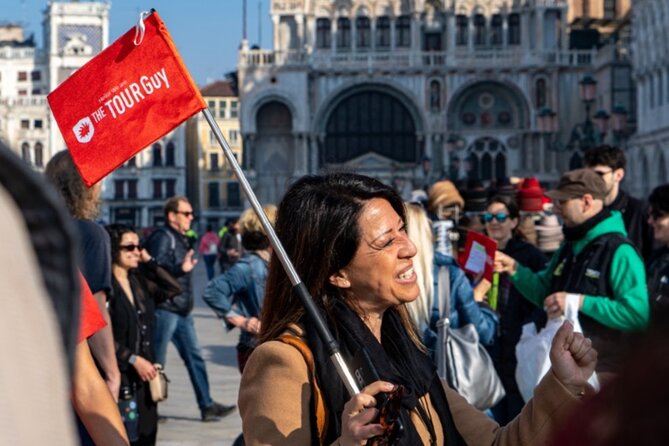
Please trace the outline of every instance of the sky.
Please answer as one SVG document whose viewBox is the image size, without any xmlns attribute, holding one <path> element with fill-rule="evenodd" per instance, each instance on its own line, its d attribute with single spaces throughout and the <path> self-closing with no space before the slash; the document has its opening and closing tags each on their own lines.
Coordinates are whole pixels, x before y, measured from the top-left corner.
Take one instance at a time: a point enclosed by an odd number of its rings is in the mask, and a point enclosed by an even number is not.
<svg viewBox="0 0 669 446">
<path fill-rule="evenodd" d="M 110 11 L 110 42 L 114 41 L 137 23 L 140 12 L 155 8 L 167 26 L 180 53 L 194 80 L 200 87 L 216 80 L 224 78 L 224 74 L 235 69 L 238 56 L 237 51 L 242 38 L 243 0 L 112 0 Z M 17 22 L 25 26 L 25 35 L 35 34 L 37 45 L 42 48 L 42 19 L 48 0 L 3 0 L 0 10 L 0 22 Z M 260 48 L 270 48 L 272 33 L 269 11 L 270 0 L 247 0 L 247 29 L 249 45 L 254 45 L 260 41 Z"/>
</svg>

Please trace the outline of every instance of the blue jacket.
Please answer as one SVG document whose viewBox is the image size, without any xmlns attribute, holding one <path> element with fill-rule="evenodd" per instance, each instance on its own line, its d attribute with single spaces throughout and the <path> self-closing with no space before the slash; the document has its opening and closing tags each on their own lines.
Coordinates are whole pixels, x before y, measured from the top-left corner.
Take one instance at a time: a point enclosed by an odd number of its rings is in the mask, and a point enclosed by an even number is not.
<svg viewBox="0 0 669 446">
<path fill-rule="evenodd" d="M 209 305 L 220 318 L 236 316 L 255 317 L 259 318 L 262 305 L 264 298 L 265 284 L 268 272 L 268 263 L 253 252 L 249 252 L 222 274 L 210 281 L 205 289 L 203 296 L 204 301 Z M 254 347 L 256 343 L 256 338 L 254 334 L 242 330 L 239 341 L 239 346 Z M 230 330 L 235 327 L 226 321 L 226 328 Z"/>
<path fill-rule="evenodd" d="M 434 263 L 434 296 L 431 321 L 429 327 L 425 327 L 423 331 L 423 340 L 426 346 L 430 351 L 434 350 L 435 345 L 438 334 L 436 322 L 443 317 L 439 314 L 439 270 L 442 266 L 448 268 L 450 279 L 450 326 L 455 329 L 470 323 L 474 324 L 479 335 L 480 342 L 485 345 L 491 345 L 497 330 L 498 320 L 496 313 L 484 307 L 480 307 L 474 299 L 473 289 L 466 275 L 457 265 L 452 257 L 435 252 Z"/>
</svg>

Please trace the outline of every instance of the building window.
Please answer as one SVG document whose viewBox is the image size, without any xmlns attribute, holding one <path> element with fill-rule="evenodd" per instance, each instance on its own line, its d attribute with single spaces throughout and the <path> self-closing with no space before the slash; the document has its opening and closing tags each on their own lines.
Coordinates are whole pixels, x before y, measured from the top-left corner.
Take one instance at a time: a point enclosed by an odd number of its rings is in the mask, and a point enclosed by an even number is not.
<svg viewBox="0 0 669 446">
<path fill-rule="evenodd" d="M 26 71 L 19 71 L 17 75 L 17 80 L 20 81 L 26 81 L 28 80 L 28 76 Z"/>
<path fill-rule="evenodd" d="M 21 146 L 21 151 L 22 159 L 27 162 L 30 163 L 30 147 L 28 143 L 24 141 Z"/>
<path fill-rule="evenodd" d="M 217 171 L 220 169 L 219 162 L 219 155 L 216 153 L 210 153 L 209 156 L 209 169 L 212 171 Z"/>
<path fill-rule="evenodd" d="M 27 90 L 25 89 L 19 89 L 18 92 L 18 96 L 27 96 Z"/>
<path fill-rule="evenodd" d="M 547 101 L 546 98 L 547 94 L 546 89 L 546 83 L 545 79 L 538 79 L 535 84 L 535 104 L 537 109 L 540 109 L 546 106 Z"/>
<path fill-rule="evenodd" d="M 230 118 L 237 118 L 238 116 L 238 101 L 234 100 L 231 100 L 230 103 Z"/>
<path fill-rule="evenodd" d="M 351 45 L 351 28 L 350 19 L 343 17 L 337 18 L 337 40 L 336 38 L 337 49 L 349 49 Z"/>
<path fill-rule="evenodd" d="M 461 46 L 468 46 L 468 17 L 464 15 L 458 15 L 456 18 L 456 45 Z"/>
<path fill-rule="evenodd" d="M 331 23 L 329 19 L 325 18 L 318 18 L 316 24 L 316 47 L 320 49 L 325 49 L 330 48 L 331 44 Z"/>
<path fill-rule="evenodd" d="M 20 125 L 21 129 L 29 129 L 30 127 L 30 120 L 26 119 L 22 119 L 20 122 Z"/>
<path fill-rule="evenodd" d="M 43 120 L 39 119 L 35 119 L 33 124 L 35 129 L 42 129 L 43 127 Z"/>
<path fill-rule="evenodd" d="M 42 94 L 42 89 L 36 87 L 31 90 L 31 94 L 34 95 L 38 95 Z"/>
<path fill-rule="evenodd" d="M 229 130 L 228 134 L 228 138 L 230 143 L 237 143 L 238 141 L 238 137 L 239 133 L 238 130 Z"/>
<path fill-rule="evenodd" d="M 503 41 L 503 23 L 501 15 L 496 14 L 492 16 L 491 23 L 490 43 L 494 46 L 498 46 L 502 45 Z"/>
<path fill-rule="evenodd" d="M 430 107 L 431 111 L 436 112 L 440 111 L 441 105 L 441 88 L 440 84 L 437 80 L 433 80 L 430 84 L 430 93 L 429 97 Z"/>
<path fill-rule="evenodd" d="M 136 199 L 137 197 L 137 190 L 138 180 L 134 179 L 127 181 L 128 188 L 127 195 L 129 199 Z"/>
<path fill-rule="evenodd" d="M 220 191 L 218 182 L 208 182 L 208 206 L 212 208 L 220 207 Z"/>
<path fill-rule="evenodd" d="M 152 182 L 153 186 L 153 192 L 152 197 L 155 199 L 161 199 L 163 198 L 162 189 L 163 180 L 154 179 Z"/>
<path fill-rule="evenodd" d="M 370 25 L 370 21 L 368 17 L 357 17 L 356 22 L 356 47 L 362 49 L 370 47 L 371 32 Z"/>
<path fill-rule="evenodd" d="M 474 44 L 477 46 L 482 46 L 486 45 L 486 22 L 485 17 L 481 14 L 476 14 L 474 17 Z"/>
<path fill-rule="evenodd" d="M 114 183 L 114 199 L 120 200 L 119 199 L 124 199 L 124 180 L 115 180 Z"/>
<path fill-rule="evenodd" d="M 396 47 L 410 47 L 411 43 L 411 31 L 410 33 L 411 24 L 410 17 L 405 15 L 397 18 L 396 27 Z"/>
<path fill-rule="evenodd" d="M 37 70 L 31 72 L 31 80 L 34 81 L 41 81 L 41 71 Z"/>
<path fill-rule="evenodd" d="M 162 145 L 159 143 L 154 143 L 152 147 L 153 162 L 153 166 L 155 167 L 159 167 L 163 165 L 162 154 Z"/>
<path fill-rule="evenodd" d="M 239 183 L 235 182 L 227 182 L 227 199 L 229 207 L 241 207 L 241 201 Z"/>
<path fill-rule="evenodd" d="M 43 167 L 43 144 L 40 142 L 36 142 L 34 148 L 34 152 L 35 156 L 34 161 L 36 167 Z"/>
<path fill-rule="evenodd" d="M 216 101 L 211 100 L 209 101 L 208 102 L 208 108 L 213 111 L 215 110 L 216 105 Z"/>
<path fill-rule="evenodd" d="M 166 146 L 165 157 L 165 166 L 175 166 L 175 144 L 171 141 L 169 141 Z"/>
<path fill-rule="evenodd" d="M 607 20 L 615 19 L 617 14 L 617 10 L 616 3 L 617 5 L 617 0 L 604 0 L 604 19 Z"/>
<path fill-rule="evenodd" d="M 219 118 L 224 119 L 226 118 L 226 115 L 227 101 L 223 100 L 219 100 L 221 101 L 218 101 L 219 108 L 218 113 Z"/>
<path fill-rule="evenodd" d="M 136 156 L 133 156 L 133 157 L 129 159 L 125 165 L 125 167 L 136 167 Z"/>
<path fill-rule="evenodd" d="M 376 37 L 377 35 L 376 47 L 379 49 L 386 49 L 390 47 L 390 20 L 388 16 L 382 16 L 377 19 L 376 28 Z"/>
<path fill-rule="evenodd" d="M 166 182 L 166 198 L 172 197 L 176 195 L 176 179 L 168 179 L 164 182 Z"/>
<path fill-rule="evenodd" d="M 509 15 L 508 20 L 508 45 L 520 45 L 520 17 L 518 13 L 514 13 Z"/>
</svg>

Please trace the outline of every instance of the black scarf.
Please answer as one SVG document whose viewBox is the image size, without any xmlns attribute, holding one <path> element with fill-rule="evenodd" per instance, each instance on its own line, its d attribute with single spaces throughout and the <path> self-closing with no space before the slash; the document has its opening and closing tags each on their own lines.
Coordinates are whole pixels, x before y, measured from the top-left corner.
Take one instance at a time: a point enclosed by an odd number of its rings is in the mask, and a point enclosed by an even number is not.
<svg viewBox="0 0 669 446">
<path fill-rule="evenodd" d="M 611 216 L 611 211 L 608 209 L 604 209 L 597 214 L 579 225 L 572 227 L 568 227 L 564 224 L 562 229 L 566 242 L 572 242 L 583 239 L 588 232 L 602 221 Z"/>
<path fill-rule="evenodd" d="M 457 431 L 440 381 L 431 360 L 412 343 L 407 334 L 396 311 L 392 309 L 387 310 L 384 315 L 382 325 L 382 340 L 380 344 L 358 315 L 353 311 L 340 299 L 336 299 L 332 308 L 335 322 L 330 321 L 329 325 L 340 345 L 343 357 L 349 363 L 355 352 L 364 346 L 381 379 L 396 384 L 403 384 L 406 390 L 402 402 L 401 418 L 405 429 L 404 435 L 398 444 L 415 446 L 421 444 L 418 434 L 410 419 L 409 411 L 416 407 L 419 397 L 429 392 L 432 403 L 439 415 L 447 445 L 461 445 L 465 444 Z M 325 444 L 330 444 L 341 435 L 341 417 L 344 405 L 350 398 L 347 391 L 332 364 L 326 349 L 309 320 L 305 318 L 303 322 L 306 332 L 307 342 L 314 355 L 319 386 L 322 390 L 328 413 Z M 318 443 L 316 434 L 314 444 Z"/>
</svg>

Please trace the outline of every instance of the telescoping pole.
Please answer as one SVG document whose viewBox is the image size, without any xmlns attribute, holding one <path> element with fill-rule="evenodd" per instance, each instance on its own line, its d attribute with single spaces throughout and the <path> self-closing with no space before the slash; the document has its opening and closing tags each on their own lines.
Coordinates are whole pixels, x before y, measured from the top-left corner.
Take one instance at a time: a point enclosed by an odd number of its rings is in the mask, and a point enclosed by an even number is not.
<svg viewBox="0 0 669 446">
<path fill-rule="evenodd" d="M 202 112 L 210 127 L 224 152 L 225 156 L 230 164 L 243 189 L 245 194 L 259 218 L 273 248 L 292 284 L 293 288 L 303 305 L 307 314 L 313 321 L 320 337 L 325 344 L 331 359 L 340 377 L 344 383 L 351 396 L 360 392 L 357 382 L 347 367 L 339 350 L 339 346 L 318 310 L 308 290 L 301 280 L 283 247 L 249 183 L 209 109 L 205 108 Z"/>
</svg>

